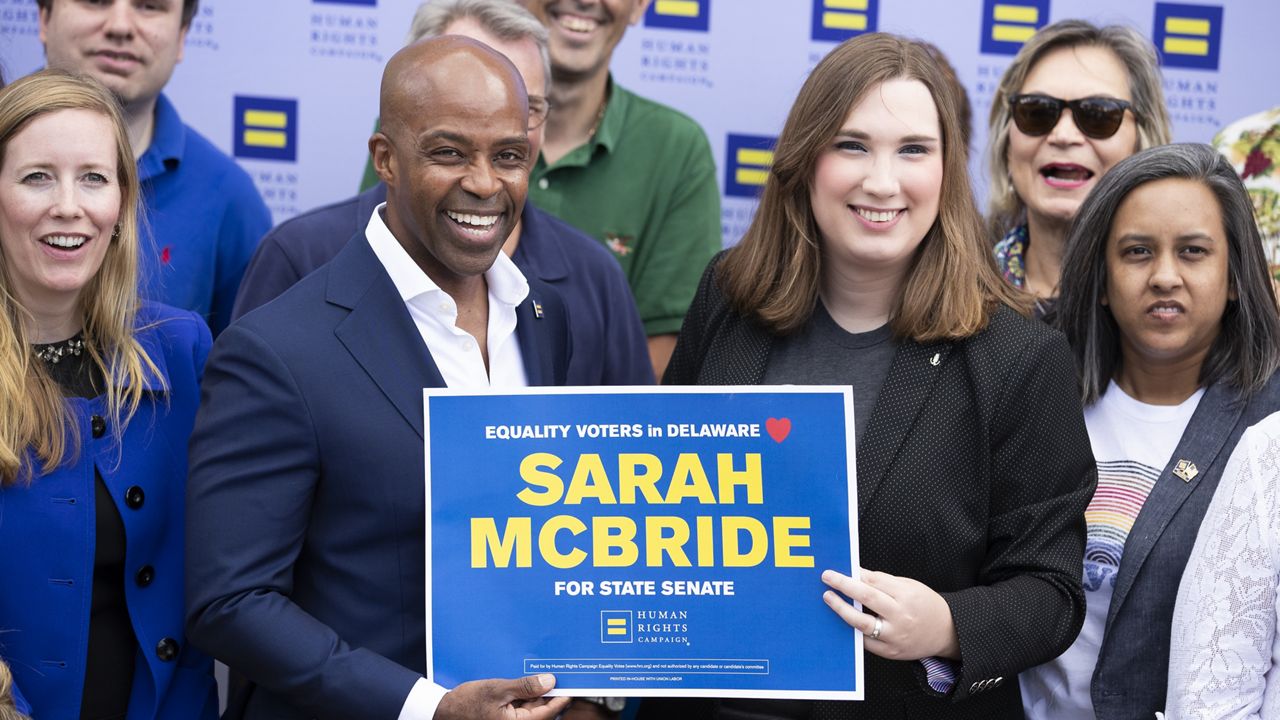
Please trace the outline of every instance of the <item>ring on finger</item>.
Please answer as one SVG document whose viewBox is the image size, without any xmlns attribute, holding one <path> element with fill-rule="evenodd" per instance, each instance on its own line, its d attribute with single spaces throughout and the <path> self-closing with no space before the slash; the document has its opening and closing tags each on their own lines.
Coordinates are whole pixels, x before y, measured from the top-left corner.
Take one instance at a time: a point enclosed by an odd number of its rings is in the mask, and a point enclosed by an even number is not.
<svg viewBox="0 0 1280 720">
<path fill-rule="evenodd" d="M 872 631 L 868 637 L 873 640 L 879 639 L 883 626 L 883 618 L 877 617 Z"/>
</svg>

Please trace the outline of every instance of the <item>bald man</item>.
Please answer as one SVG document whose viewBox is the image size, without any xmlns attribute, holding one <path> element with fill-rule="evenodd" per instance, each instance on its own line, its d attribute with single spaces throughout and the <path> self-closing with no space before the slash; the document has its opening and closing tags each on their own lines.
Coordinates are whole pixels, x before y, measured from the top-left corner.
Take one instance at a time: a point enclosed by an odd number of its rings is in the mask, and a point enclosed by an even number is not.
<svg viewBox="0 0 1280 720">
<path fill-rule="evenodd" d="M 309 718 L 412 720 L 467 718 L 554 718 L 568 700 L 540 697 L 555 684 L 551 676 L 469 682 L 447 691 L 425 679 L 425 576 L 422 387 L 478 388 L 562 384 L 570 348 L 564 309 L 554 290 L 521 274 L 501 249 L 524 206 L 530 164 L 526 90 L 510 61 L 476 41 L 450 36 L 408 46 L 389 60 L 380 91 L 382 127 L 369 146 L 388 198 L 333 260 L 260 310 L 246 316 L 221 335 L 204 372 L 204 395 L 191 445 L 191 471 L 187 502 L 187 590 L 189 639 L 251 681 L 231 698 L 226 718 L 285 720 Z"/>
</svg>

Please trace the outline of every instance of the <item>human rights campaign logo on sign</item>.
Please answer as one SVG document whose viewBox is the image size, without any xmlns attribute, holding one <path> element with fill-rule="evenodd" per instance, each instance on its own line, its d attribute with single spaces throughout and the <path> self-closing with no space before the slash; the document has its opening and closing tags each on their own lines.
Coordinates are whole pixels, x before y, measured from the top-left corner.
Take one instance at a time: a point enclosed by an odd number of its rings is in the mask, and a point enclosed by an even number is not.
<svg viewBox="0 0 1280 720">
<path fill-rule="evenodd" d="M 1015 55 L 1026 41 L 1049 22 L 1049 10 L 1050 0 L 984 0 L 981 53 Z"/>
<path fill-rule="evenodd" d="M 727 139 L 724 186 L 726 196 L 756 198 L 767 180 L 770 167 L 773 161 L 773 149 L 777 137 L 730 134 Z"/>
<path fill-rule="evenodd" d="M 1164 3 L 1156 3 L 1153 38 L 1163 66 L 1218 71 L 1224 8 L 1216 6 Z"/>
<path fill-rule="evenodd" d="M 709 10 L 710 0 L 654 0 L 649 6 L 645 15 L 645 26 L 653 28 L 663 28 L 704 32 L 709 31 Z"/>
<path fill-rule="evenodd" d="M 601 615 L 601 643 L 633 643 L 633 611 L 618 611 L 602 610 Z"/>
<path fill-rule="evenodd" d="M 267 98 L 236 96 L 234 102 L 234 156 L 240 158 L 275 160 L 292 162 L 297 160 L 297 136 L 298 102 L 292 99 Z"/>
<path fill-rule="evenodd" d="M 813 0 L 812 40 L 839 42 L 861 34 L 876 31 L 877 23 L 879 0 Z"/>
</svg>

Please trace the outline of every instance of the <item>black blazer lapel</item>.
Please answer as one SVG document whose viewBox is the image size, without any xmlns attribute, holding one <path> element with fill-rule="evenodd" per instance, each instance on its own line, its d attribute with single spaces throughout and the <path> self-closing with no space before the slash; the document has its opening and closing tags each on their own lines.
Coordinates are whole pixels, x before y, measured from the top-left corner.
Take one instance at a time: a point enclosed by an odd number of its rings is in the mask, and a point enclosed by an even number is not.
<svg viewBox="0 0 1280 720">
<path fill-rule="evenodd" d="M 351 310 L 350 314 L 335 327 L 335 335 L 419 435 L 423 437 L 423 410 L 422 389 L 426 387 L 445 387 L 444 381 L 394 285 L 361 232 L 328 265 L 329 278 L 327 301 Z"/>
<path fill-rule="evenodd" d="M 857 448 L 858 514 L 864 515 L 880 482 L 890 467 L 908 433 L 915 424 L 926 399 L 931 395 L 942 368 L 945 364 L 952 345 L 946 342 L 922 345 L 906 340 L 899 347 Z"/>
<path fill-rule="evenodd" d="M 1206 390 L 1168 463 L 1152 488 L 1137 517 L 1127 538 L 1106 623 L 1108 629 L 1134 583 L 1147 557 L 1177 511 L 1198 486 L 1215 462 L 1227 462 L 1225 457 L 1219 458 L 1246 405 L 1235 392 L 1224 383 L 1215 383 Z M 1196 465 L 1197 472 L 1188 479 L 1186 470 L 1179 475 L 1174 472 L 1183 459 Z"/>
</svg>

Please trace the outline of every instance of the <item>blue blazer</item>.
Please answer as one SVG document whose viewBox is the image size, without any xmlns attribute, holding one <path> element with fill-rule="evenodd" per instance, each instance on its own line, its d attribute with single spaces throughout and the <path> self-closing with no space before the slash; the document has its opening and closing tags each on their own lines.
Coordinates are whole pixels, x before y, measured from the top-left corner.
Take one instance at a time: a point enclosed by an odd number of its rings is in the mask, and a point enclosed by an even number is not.
<svg viewBox="0 0 1280 720">
<path fill-rule="evenodd" d="M 116 445 L 111 428 L 99 439 L 91 431 L 92 418 L 105 415 L 105 397 L 68 399 L 81 443 L 73 462 L 37 478 L 28 487 L 20 484 L 0 489 L 0 573 L 5 590 L 0 593 L 0 657 L 8 662 L 36 720 L 78 718 L 85 673 L 95 540 L 95 469 L 101 474 L 126 528 L 126 604 L 139 645 L 128 713 L 128 719 L 185 720 L 217 717 L 211 659 L 186 644 L 183 629 L 183 539 L 186 449 L 197 407 L 201 372 L 211 344 L 209 326 L 195 314 L 156 304 L 145 304 L 139 312 L 137 338 L 165 382 L 148 381 L 144 399 Z M 154 570 L 153 581 L 145 586 L 131 580 L 134 573 L 148 565 Z M 177 645 L 176 658 L 168 650 Z"/>
<path fill-rule="evenodd" d="M 1280 374 L 1275 375 L 1247 402 L 1233 389 L 1221 383 L 1211 385 L 1201 399 L 1167 467 L 1162 472 L 1137 517 L 1126 542 L 1108 614 L 1100 652 L 1091 683 L 1091 697 L 1098 720 L 1123 720 L 1154 717 L 1155 712 L 1163 709 L 1166 693 L 1172 617 L 1179 582 L 1208 506 L 1230 456 L 1244 430 L 1280 408 Z M 1193 462 L 1198 474 L 1186 481 L 1173 473 L 1180 460 Z"/>
<path fill-rule="evenodd" d="M 193 641 L 251 681 L 231 701 L 226 717 L 283 720 L 298 718 L 394 718 L 426 665 L 423 437 L 423 388 L 445 384 L 393 283 L 362 235 L 326 264 L 273 301 L 242 317 L 219 336 L 205 375 L 204 398 L 192 440 L 188 503 L 188 629 Z M 570 347 L 564 308 L 554 291 L 530 278 L 530 297 L 518 309 L 517 337 L 531 385 L 562 384 Z"/>
</svg>

